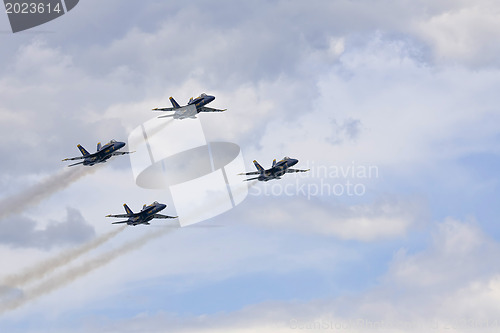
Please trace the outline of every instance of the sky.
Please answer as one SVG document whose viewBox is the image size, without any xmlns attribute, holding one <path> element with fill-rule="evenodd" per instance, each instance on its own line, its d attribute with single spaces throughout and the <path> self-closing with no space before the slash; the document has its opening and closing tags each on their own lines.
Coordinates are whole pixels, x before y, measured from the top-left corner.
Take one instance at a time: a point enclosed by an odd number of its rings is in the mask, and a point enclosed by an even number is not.
<svg viewBox="0 0 500 333">
<path fill-rule="evenodd" d="M 85 0 L 60 18 L 29 30 L 12 34 L 7 15 L 0 15 L 0 133 L 0 258 L 0 331 L 11 332 L 383 332 L 496 332 L 500 324 L 500 233 L 499 218 L 500 116 L 498 90 L 500 83 L 500 2 L 489 0 L 422 0 L 154 1 Z M 249 186 L 243 201 L 195 224 L 180 228 L 180 220 L 154 221 L 148 226 L 125 227 L 111 224 L 107 214 L 121 214 L 123 202 L 135 211 L 156 200 L 169 206 L 161 213 L 182 215 L 173 189 L 139 187 L 132 155 L 115 157 L 103 165 L 67 168 L 63 158 L 78 156 L 77 143 L 94 153 L 96 144 L 114 139 L 133 145 L 130 134 L 157 116 L 150 108 L 169 106 L 170 95 L 182 104 L 204 92 L 217 98 L 208 106 L 228 111 L 197 115 L 207 141 L 238 144 L 245 171 L 254 171 L 253 159 L 266 168 L 286 155 L 299 160 L 295 168 L 310 169 L 308 173 L 288 174 L 278 181 L 242 183 Z M 168 130 L 197 120 L 187 119 L 161 129 L 171 137 L 155 144 L 169 149 L 191 141 L 196 133 L 187 130 L 175 136 Z M 209 200 L 193 188 L 185 194 L 193 199 L 182 204 L 202 217 L 197 199 Z M 197 165 L 197 159 L 186 159 L 187 165 Z"/>
</svg>

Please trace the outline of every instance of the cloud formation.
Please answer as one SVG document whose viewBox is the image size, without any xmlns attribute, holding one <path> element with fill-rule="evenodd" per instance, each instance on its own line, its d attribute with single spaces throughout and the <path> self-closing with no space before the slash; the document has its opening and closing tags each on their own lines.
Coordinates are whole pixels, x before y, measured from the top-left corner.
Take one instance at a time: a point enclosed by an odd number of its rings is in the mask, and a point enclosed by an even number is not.
<svg viewBox="0 0 500 333">
<path fill-rule="evenodd" d="M 36 183 L 12 195 L 8 195 L 0 200 L 0 220 L 4 219 L 12 215 L 18 214 L 48 198 L 59 191 L 64 189 L 81 178 L 96 171 L 99 167 L 95 166 L 92 168 L 73 168 L 71 169 L 65 168 L 54 174 L 48 176 Z"/>
<path fill-rule="evenodd" d="M 404 237 L 408 231 L 418 226 L 423 227 L 422 223 L 427 216 L 426 207 L 419 199 L 382 199 L 370 204 L 356 204 L 348 205 L 337 203 L 328 199 L 320 201 L 316 197 L 309 201 L 302 197 L 263 197 L 254 202 L 255 206 L 244 220 L 248 223 L 266 228 L 278 228 L 284 230 L 293 230 L 308 234 L 319 234 L 332 236 L 345 240 L 372 241 L 382 239 Z"/>
<path fill-rule="evenodd" d="M 251 305 L 237 311 L 187 318 L 181 318 L 162 312 L 140 316 L 131 320 L 125 320 L 113 328 L 117 331 L 131 332 L 140 327 L 152 332 L 160 332 L 165 325 L 180 332 L 252 332 L 290 332 L 303 330 L 318 332 L 348 329 L 357 332 L 371 332 L 375 329 L 399 332 L 421 332 L 425 331 L 448 332 L 452 329 L 456 332 L 490 332 L 497 329 L 500 312 L 497 305 L 500 300 L 500 265 L 494 261 L 482 260 L 485 253 L 492 259 L 500 254 L 500 245 L 482 232 L 475 221 L 461 221 L 447 219 L 434 227 L 432 241 L 427 248 L 412 254 L 403 249 L 395 254 L 386 272 L 378 285 L 360 294 L 300 302 L 272 301 Z"/>
<path fill-rule="evenodd" d="M 291 317 L 305 324 L 331 318 L 345 321 L 360 314 L 369 320 L 415 320 L 435 318 L 449 322 L 459 315 L 478 314 L 478 318 L 491 318 L 498 314 L 492 304 L 498 304 L 498 266 L 487 267 L 498 253 L 496 244 L 481 231 L 486 222 L 477 225 L 449 220 L 438 226 L 427 250 L 414 251 L 423 246 L 414 232 L 423 223 L 425 233 L 434 223 L 420 216 L 441 209 L 443 202 L 429 202 L 430 208 L 406 194 L 429 199 L 444 182 L 472 184 L 456 168 L 456 159 L 477 152 L 497 153 L 498 121 L 498 18 L 499 4 L 488 0 L 469 1 L 431 0 L 401 1 L 257 1 L 250 3 L 199 1 L 179 3 L 152 1 L 134 7 L 114 1 L 82 3 L 69 19 L 65 16 L 50 26 L 56 33 L 5 39 L 0 54 L 4 65 L 0 70 L 0 127 L 4 139 L 0 149 L 3 173 L 0 180 L 11 192 L 28 178 L 60 168 L 60 158 L 72 156 L 75 144 L 94 145 L 97 141 L 128 136 L 126 132 L 152 116 L 149 108 L 164 104 L 173 95 L 181 102 L 202 91 L 215 94 L 220 107 L 228 108 L 223 121 L 212 117 L 211 130 L 224 139 L 240 143 L 246 158 L 270 161 L 286 155 L 323 165 L 376 164 L 382 173 L 369 197 L 348 200 L 320 197 L 311 202 L 296 198 L 266 198 L 235 212 L 235 219 L 248 219 L 253 232 L 244 239 L 250 249 L 273 229 L 283 238 L 303 236 L 309 245 L 319 240 L 352 240 L 376 253 L 384 252 L 380 244 L 409 240 L 408 249 L 400 249 L 389 263 L 384 258 L 372 265 L 390 268 L 382 278 L 370 270 L 367 285 L 360 286 L 357 295 L 346 295 L 344 284 L 338 285 L 339 298 L 295 303 L 273 301 L 273 288 L 269 288 L 269 302 L 248 306 L 238 311 L 229 303 L 222 314 L 188 319 L 188 324 L 168 313 L 137 315 L 117 331 L 129 329 L 163 331 L 166 326 L 188 331 L 289 331 Z M 2 239 L 9 249 L 29 243 L 44 251 L 50 240 L 79 242 L 66 226 L 55 224 L 43 231 L 37 230 L 35 221 L 12 216 L 43 200 L 46 191 L 32 192 L 33 201 L 24 207 L 20 196 L 1 205 L 6 230 Z M 242 263 L 240 272 L 216 262 L 214 255 L 206 270 L 214 280 L 258 270 L 271 275 L 277 267 L 261 266 L 262 258 L 275 254 L 268 248 L 257 257 L 252 252 L 229 250 L 233 262 Z M 190 243 L 189 256 L 182 242 L 168 250 L 179 255 L 173 265 L 179 275 L 199 272 L 199 268 L 181 264 L 210 253 L 201 241 Z M 77 267 L 31 290 L 36 297 L 64 283 L 102 266 L 96 257 L 86 268 Z M 137 190 L 127 174 L 120 184 L 121 193 L 142 201 L 144 197 L 158 194 Z M 314 250 L 288 258 L 297 270 L 296 261 L 309 263 L 320 256 Z M 84 234 L 91 229 L 73 213 L 71 226 Z M 461 191 L 449 192 L 443 200 L 448 207 L 456 206 Z M 91 186 L 112 185 L 103 173 L 98 173 Z M 361 273 L 351 267 L 338 267 L 338 274 L 354 277 Z M 65 316 L 71 309 L 59 310 L 65 318 L 81 318 L 79 305 L 71 303 L 78 316 Z M 154 276 L 159 262 L 152 255 L 148 268 Z M 96 193 L 89 184 L 79 183 L 80 190 Z M 66 191 L 67 196 L 79 200 L 82 192 Z M 423 183 L 422 177 L 431 173 L 435 182 Z M 219 240 L 219 244 L 231 239 L 231 233 Z M 324 279 L 335 279 L 329 270 Z M 461 265 L 473 267 L 464 273 Z M 97 308 L 90 304 L 85 313 Z"/>
<path fill-rule="evenodd" d="M 19 273 L 10 275 L 3 279 L 0 283 L 1 285 L 21 287 L 28 283 L 45 278 L 49 274 L 53 273 L 57 268 L 63 267 L 81 256 L 98 247 L 112 238 L 125 229 L 125 227 L 121 227 L 99 236 L 78 247 L 63 251 L 54 257 L 36 264 L 26 269 Z M 78 232 L 78 228 L 72 229 L 72 232 Z"/>
<path fill-rule="evenodd" d="M 93 271 L 130 252 L 138 249 L 145 245 L 152 240 L 173 231 L 172 229 L 164 229 L 159 232 L 152 232 L 135 239 L 127 242 L 116 248 L 102 253 L 92 259 L 84 261 L 80 264 L 66 269 L 55 275 L 49 277 L 45 280 L 34 286 L 25 290 L 21 297 L 14 298 L 6 302 L 0 306 L 0 313 L 17 308 L 41 296 L 63 287 L 77 279 L 82 277 Z M 116 232 L 107 234 L 104 240 L 108 240 L 126 227 L 120 227 Z M 63 258 L 64 262 L 57 263 L 57 265 L 64 264 L 72 258 Z"/>
<path fill-rule="evenodd" d="M 16 217 L 0 220 L 0 243 L 16 247 L 33 247 L 47 250 L 53 247 L 65 245 L 80 244 L 92 239 L 95 235 L 94 227 L 86 221 L 80 212 L 76 209 L 67 207 L 66 218 L 62 221 L 50 221 L 45 229 L 39 230 L 36 221 L 30 218 L 20 215 Z"/>
</svg>

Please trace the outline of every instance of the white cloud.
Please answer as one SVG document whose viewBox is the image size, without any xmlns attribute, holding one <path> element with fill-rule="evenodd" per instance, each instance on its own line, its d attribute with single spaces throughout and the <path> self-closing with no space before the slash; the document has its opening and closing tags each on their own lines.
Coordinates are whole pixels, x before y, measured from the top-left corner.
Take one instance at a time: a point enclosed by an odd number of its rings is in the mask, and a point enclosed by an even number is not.
<svg viewBox="0 0 500 333">
<path fill-rule="evenodd" d="M 367 165 L 377 165 L 382 172 L 400 174 L 410 177 L 421 170 L 441 168 L 446 169 L 456 158 L 476 152 L 496 152 L 495 138 L 498 132 L 497 96 L 494 88 L 498 85 L 498 70 L 476 72 L 462 67 L 444 67 L 437 69 L 420 62 L 411 52 L 411 43 L 389 40 L 376 33 L 365 46 L 358 48 L 347 48 L 336 65 L 325 68 L 325 72 L 317 77 L 319 97 L 310 103 L 309 107 L 298 110 L 295 116 L 289 116 L 285 124 L 281 119 L 269 119 L 265 132 L 259 140 L 259 149 L 248 151 L 255 158 L 262 154 L 286 154 L 325 165 L 344 165 L 353 162 Z M 356 136 L 349 136 L 342 126 L 350 122 L 356 124 Z M 287 110 L 278 104 L 274 111 L 282 113 Z"/>
<path fill-rule="evenodd" d="M 447 168 L 455 158 L 477 151 L 495 151 L 498 130 L 497 99 L 498 73 L 496 69 L 498 48 L 494 42 L 498 38 L 496 2 L 440 1 L 345 1 L 329 2 L 283 1 L 239 4 L 204 1 L 181 5 L 157 2 L 136 6 L 122 6 L 118 1 L 86 2 L 50 26 L 59 33 L 8 40 L 0 52 L 5 64 L 0 82 L 3 183 L 11 190 L 35 176 L 61 166 L 60 159 L 76 153 L 75 143 L 94 146 L 97 141 L 125 137 L 128 131 L 153 116 L 149 108 L 165 103 L 171 94 L 182 101 L 204 90 L 217 96 L 214 106 L 230 109 L 224 114 L 208 118 L 207 127 L 214 136 L 241 143 L 247 159 L 271 159 L 288 155 L 320 165 L 349 165 L 353 162 L 378 166 L 382 174 L 399 173 L 405 181 L 393 189 L 393 197 L 409 182 L 418 182 L 421 172 L 444 165 L 436 175 L 438 187 L 445 179 L 455 182 L 463 181 L 461 175 Z M 386 200 L 340 205 L 273 198 L 270 202 L 242 211 L 257 221 L 259 234 L 250 237 L 220 232 L 218 249 L 203 235 L 178 239 L 168 250 L 174 253 L 186 243 L 193 246 L 178 258 L 157 258 L 165 247 L 155 247 L 159 251 L 131 253 L 126 259 L 76 282 L 79 302 L 70 287 L 61 289 L 17 317 L 49 304 L 53 314 L 89 305 L 102 294 L 120 292 L 131 281 L 139 283 L 162 274 L 199 274 L 214 280 L 240 276 L 258 269 L 267 273 L 297 269 L 293 265 L 295 258 L 316 268 L 337 258 L 323 250 L 287 252 L 283 263 L 269 259 L 286 249 L 279 241 L 298 234 L 312 241 L 319 235 L 332 235 L 340 239 L 367 241 L 401 238 L 418 228 L 424 208 L 418 199 Z M 475 225 L 448 220 L 438 228 L 430 249 L 414 254 L 400 249 L 379 289 L 369 291 L 365 296 L 290 305 L 284 302 L 250 306 L 238 312 L 197 318 L 185 330 L 272 331 L 289 330 L 290 318 L 300 318 L 305 323 L 333 316 L 341 321 L 361 314 L 374 319 L 421 319 L 436 318 L 447 320 L 482 311 L 489 316 L 498 315 L 493 305 L 498 302 L 498 270 L 493 264 L 497 250 Z M 152 202 L 160 193 L 136 188 L 131 175 L 122 170 L 129 165 L 115 160 L 113 165 L 47 200 L 37 211 L 54 214 L 63 202 L 80 208 L 99 232 L 111 227 L 101 219 L 125 201 Z M 152 320 L 148 314 L 132 318 L 127 327 L 163 329 L 176 318 L 160 313 Z M 6 258 L 16 257 L 18 262 L 6 261 L 5 271 L 13 271 L 23 263 L 31 263 L 41 252 L 1 249 Z M 270 228 L 287 232 L 255 243 Z M 473 267 L 464 273 L 463 267 Z"/>
<path fill-rule="evenodd" d="M 85 220 L 80 212 L 73 208 L 66 208 L 66 218 L 62 221 L 50 221 L 44 230 L 37 229 L 37 222 L 24 216 L 19 216 L 1 220 L 0 223 L 0 243 L 10 245 L 13 247 L 38 247 L 44 249 L 49 249 L 56 246 L 71 244 L 78 244 L 88 241 L 95 236 L 94 228 L 89 224 Z"/>
<path fill-rule="evenodd" d="M 497 68 L 499 64 L 497 55 L 500 50 L 500 46 L 494 42 L 500 38 L 500 7 L 498 2 L 486 0 L 482 1 L 467 2 L 459 8 L 452 10 L 442 12 L 423 19 L 415 24 L 416 34 L 431 45 L 438 61 L 443 62 L 449 61 L 466 64 L 475 67 L 493 66 Z"/>
<path fill-rule="evenodd" d="M 426 207 L 417 199 L 382 199 L 370 204 L 353 204 L 349 205 L 336 203 L 331 199 L 325 198 L 320 202 L 317 197 L 309 201 L 304 198 L 292 197 L 264 197 L 254 201 L 255 208 L 251 210 L 246 221 L 264 228 L 276 228 L 282 230 L 295 230 L 306 234 L 315 233 L 337 237 L 346 240 L 371 241 L 390 238 L 404 237 L 408 231 L 414 228 L 423 226 L 421 222 L 426 215 Z"/>
<path fill-rule="evenodd" d="M 307 302 L 268 302 L 252 305 L 234 312 L 186 318 L 181 318 L 164 313 L 143 314 L 112 327 L 117 331 L 126 331 L 132 327 L 145 327 L 152 332 L 159 331 L 168 324 L 170 328 L 180 332 L 245 332 L 249 331 L 278 332 L 304 330 L 318 332 L 339 327 L 355 332 L 371 332 L 375 330 L 391 330 L 395 332 L 420 332 L 424 331 L 449 332 L 492 331 L 498 328 L 500 312 L 497 305 L 500 300 L 500 267 L 495 261 L 483 260 L 485 255 L 494 260 L 500 253 L 500 246 L 484 234 L 475 222 L 464 222 L 448 219 L 436 226 L 433 238 L 428 248 L 414 254 L 397 253 L 387 272 L 378 285 L 360 295 L 343 296 L 331 299 L 318 299 Z M 410 270 L 406 269 L 410 266 L 415 266 Z"/>
</svg>

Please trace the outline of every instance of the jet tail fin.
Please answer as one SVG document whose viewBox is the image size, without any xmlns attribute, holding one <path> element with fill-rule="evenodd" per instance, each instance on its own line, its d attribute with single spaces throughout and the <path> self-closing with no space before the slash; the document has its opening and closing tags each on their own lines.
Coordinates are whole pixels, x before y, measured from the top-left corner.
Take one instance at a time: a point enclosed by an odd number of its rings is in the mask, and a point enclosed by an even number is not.
<svg viewBox="0 0 500 333">
<path fill-rule="evenodd" d="M 255 160 L 253 162 L 258 171 L 262 173 L 264 172 L 264 168 Z"/>
<path fill-rule="evenodd" d="M 83 156 L 85 156 L 90 155 L 88 151 L 79 144 L 77 146 Z"/>
<path fill-rule="evenodd" d="M 170 99 L 171 103 L 174 108 L 180 108 L 181 106 L 177 103 L 173 97 L 168 98 Z"/>
<path fill-rule="evenodd" d="M 100 142 L 98 143 L 97 144 L 97 151 L 101 150 L 102 144 L 101 146 L 101 142 Z"/>
<path fill-rule="evenodd" d="M 129 208 L 127 204 L 125 204 L 123 205 L 125 210 L 127 214 L 132 215 L 134 214 L 132 210 Z"/>
<path fill-rule="evenodd" d="M 276 159 L 274 159 L 272 165 L 273 168 L 276 164 Z"/>
</svg>

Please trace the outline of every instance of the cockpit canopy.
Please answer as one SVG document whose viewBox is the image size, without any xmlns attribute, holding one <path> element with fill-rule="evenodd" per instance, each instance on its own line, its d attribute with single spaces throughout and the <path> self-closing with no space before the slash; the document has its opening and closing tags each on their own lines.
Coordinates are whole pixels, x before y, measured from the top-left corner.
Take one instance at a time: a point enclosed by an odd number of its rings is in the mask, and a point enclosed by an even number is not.
<svg viewBox="0 0 500 333">
<path fill-rule="evenodd" d="M 199 97 L 203 98 L 207 96 L 206 93 L 202 93 Z"/>
<path fill-rule="evenodd" d="M 116 140 L 112 139 L 111 139 L 109 143 L 116 143 Z"/>
<path fill-rule="evenodd" d="M 285 160 L 290 160 L 291 158 L 287 156 L 286 156 L 282 159 Z"/>
</svg>

